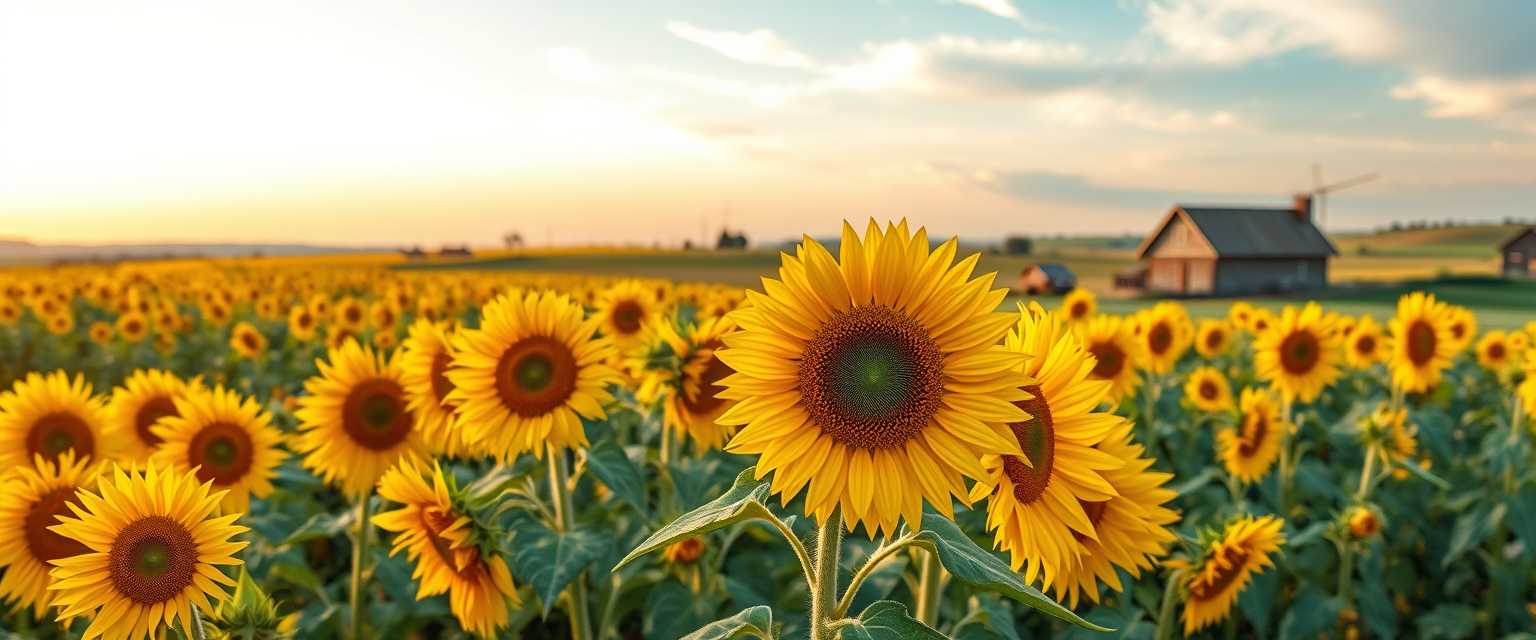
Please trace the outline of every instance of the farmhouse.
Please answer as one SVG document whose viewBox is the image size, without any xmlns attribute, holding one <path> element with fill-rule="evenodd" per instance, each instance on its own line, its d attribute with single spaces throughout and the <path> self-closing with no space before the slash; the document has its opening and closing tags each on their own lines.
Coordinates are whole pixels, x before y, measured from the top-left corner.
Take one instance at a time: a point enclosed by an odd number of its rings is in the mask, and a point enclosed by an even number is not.
<svg viewBox="0 0 1536 640">
<path fill-rule="evenodd" d="M 1175 205 L 1139 247 L 1136 255 L 1144 267 L 1138 277 L 1116 279 L 1123 283 L 1136 282 L 1149 291 L 1186 295 L 1241 295 L 1323 288 L 1327 286 L 1328 259 L 1338 253 L 1312 221 L 1312 198 L 1307 195 L 1297 195 L 1292 208 L 1240 208 Z"/>
<path fill-rule="evenodd" d="M 1029 295 L 1037 295 L 1045 293 L 1065 293 L 1076 286 L 1076 279 L 1074 274 L 1063 265 L 1054 263 L 1040 263 L 1031 265 L 1022 271 L 1018 281 L 1018 289 Z"/>
<path fill-rule="evenodd" d="M 1503 259 L 1502 273 L 1507 277 L 1530 277 L 1536 274 L 1536 225 L 1525 229 L 1506 241 L 1500 248 L 1500 252 Z"/>
</svg>

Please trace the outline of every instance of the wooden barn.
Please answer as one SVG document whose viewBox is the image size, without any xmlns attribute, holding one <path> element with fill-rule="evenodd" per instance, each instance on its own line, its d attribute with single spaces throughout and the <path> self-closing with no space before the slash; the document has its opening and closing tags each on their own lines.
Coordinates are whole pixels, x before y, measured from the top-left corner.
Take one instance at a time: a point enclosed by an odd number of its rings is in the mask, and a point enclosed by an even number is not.
<svg viewBox="0 0 1536 640">
<path fill-rule="evenodd" d="M 1248 295 L 1325 288 L 1328 282 L 1328 260 L 1338 252 L 1312 221 L 1312 199 L 1307 195 L 1297 195 L 1292 208 L 1240 208 L 1175 205 L 1140 246 L 1136 254 L 1143 266 L 1141 284 L 1147 291 L 1183 295 Z"/>
<path fill-rule="evenodd" d="M 1517 234 L 1501 245 L 1500 250 L 1503 262 L 1502 271 L 1505 277 L 1530 277 L 1536 274 L 1536 225 L 1525 229 Z"/>
<path fill-rule="evenodd" d="M 1063 265 L 1054 263 L 1040 263 L 1029 266 L 1022 271 L 1019 278 L 1017 289 L 1029 295 L 1036 295 L 1048 293 L 1065 293 L 1076 287 L 1076 277 L 1070 270 Z"/>
</svg>

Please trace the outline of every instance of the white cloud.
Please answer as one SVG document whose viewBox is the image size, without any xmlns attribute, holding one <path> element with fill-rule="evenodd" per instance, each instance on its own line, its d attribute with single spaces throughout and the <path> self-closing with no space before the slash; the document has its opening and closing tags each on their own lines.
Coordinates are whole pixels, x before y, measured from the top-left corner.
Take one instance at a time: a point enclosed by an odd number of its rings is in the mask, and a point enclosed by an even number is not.
<svg viewBox="0 0 1536 640">
<path fill-rule="evenodd" d="M 769 29 L 759 29 L 748 32 L 740 32 L 704 29 L 682 21 L 671 21 L 666 25 L 669 32 L 682 39 L 703 46 L 729 58 L 749 64 L 794 68 L 809 68 L 814 64 L 810 57 L 796 50 Z"/>
<path fill-rule="evenodd" d="M 1392 88 L 1391 95 L 1399 100 L 1420 100 L 1431 103 L 1427 115 L 1437 118 L 1482 118 L 1498 116 L 1506 112 L 1536 105 L 1536 77 L 1515 78 L 1499 80 L 1462 80 L 1432 75 L 1417 77 L 1413 82 Z"/>
<path fill-rule="evenodd" d="M 556 78 L 571 83 L 592 85 L 604 83 L 610 76 L 609 72 L 582 50 L 572 47 L 557 47 L 545 50 L 544 56 L 546 69 Z"/>
<path fill-rule="evenodd" d="M 1342 0 L 1324 3 L 1296 2 L 1292 0 L 1165 0 L 1148 4 L 1146 30 L 1170 48 L 1177 58 L 1216 64 L 1238 64 L 1300 48 L 1318 46 L 1351 59 L 1379 59 L 1394 53 L 1401 45 L 1399 32 L 1383 13 L 1366 3 Z"/>
<path fill-rule="evenodd" d="M 1003 18 L 1018 20 L 1022 17 L 1017 8 L 1012 4 L 1011 0 L 948 0 L 948 2 L 972 7 Z"/>
</svg>

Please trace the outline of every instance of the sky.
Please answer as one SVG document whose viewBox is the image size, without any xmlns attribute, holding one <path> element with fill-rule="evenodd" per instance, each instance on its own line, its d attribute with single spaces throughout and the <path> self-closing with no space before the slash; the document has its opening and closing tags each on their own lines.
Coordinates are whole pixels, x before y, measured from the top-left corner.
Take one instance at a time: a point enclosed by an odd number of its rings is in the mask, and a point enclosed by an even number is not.
<svg viewBox="0 0 1536 640">
<path fill-rule="evenodd" d="M 1328 182 L 1376 172 L 1380 179 L 1330 196 L 1327 229 L 1365 229 L 1395 220 L 1536 217 L 1536 2 L 1407 0 L 1149 0 L 1030 2 L 1019 0 L 884 0 L 723 2 L 327 1 L 136 3 L 61 0 L 0 4 L 0 235 L 42 242 L 242 241 L 335 244 L 494 244 L 510 230 L 533 244 L 674 244 L 735 228 L 760 241 L 836 233 L 842 219 L 907 218 L 939 235 L 1143 233 L 1175 202 L 1280 206 L 1312 184 L 1314 163 Z"/>
</svg>

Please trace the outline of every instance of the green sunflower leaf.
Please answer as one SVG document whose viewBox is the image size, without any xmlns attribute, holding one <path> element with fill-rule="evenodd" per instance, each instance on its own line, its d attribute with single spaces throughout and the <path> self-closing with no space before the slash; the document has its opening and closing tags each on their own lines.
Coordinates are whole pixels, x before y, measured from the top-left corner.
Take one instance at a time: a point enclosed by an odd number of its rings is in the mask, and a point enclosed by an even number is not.
<svg viewBox="0 0 1536 640">
<path fill-rule="evenodd" d="M 555 531 L 536 518 L 521 518 L 517 527 L 514 541 L 510 546 L 514 551 L 511 559 L 515 573 L 531 586 L 542 602 L 543 613 L 547 614 L 564 588 L 592 563 L 601 557 L 610 543 L 606 537 L 580 527 L 566 531 Z"/>
<path fill-rule="evenodd" d="M 1107 628 L 1088 622 L 1028 584 L 999 557 L 977 545 L 951 521 L 934 513 L 924 513 L 922 521 L 923 530 L 917 533 L 916 544 L 938 555 L 940 563 L 957 579 L 975 588 L 999 593 L 1053 617 L 1094 631 L 1112 631 Z"/>
<path fill-rule="evenodd" d="M 745 609 L 730 617 L 712 622 L 685 636 L 680 640 L 736 640 L 744 638 L 760 638 L 764 640 L 772 640 L 772 612 L 769 607 L 760 605 Z"/>
<path fill-rule="evenodd" d="M 841 637 L 845 640 L 946 640 L 944 635 L 910 616 L 904 604 L 894 601 L 882 600 L 872 604 L 861 613 L 857 620 L 851 621 L 841 629 Z"/>
<path fill-rule="evenodd" d="M 659 529 L 633 550 L 614 567 L 615 571 L 645 555 L 662 549 L 676 542 L 701 535 L 744 521 L 755 519 L 769 519 L 773 517 L 766 504 L 770 491 L 768 481 L 754 480 L 752 467 L 739 474 L 733 486 L 721 496 L 686 514 Z"/>
<path fill-rule="evenodd" d="M 630 505 L 643 515 L 647 513 L 646 490 L 643 476 L 621 446 L 611 439 L 605 439 L 594 443 L 587 451 L 587 465 L 589 470 L 621 500 Z"/>
</svg>

